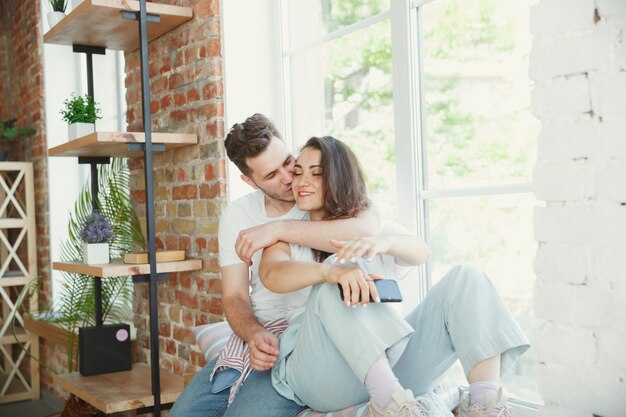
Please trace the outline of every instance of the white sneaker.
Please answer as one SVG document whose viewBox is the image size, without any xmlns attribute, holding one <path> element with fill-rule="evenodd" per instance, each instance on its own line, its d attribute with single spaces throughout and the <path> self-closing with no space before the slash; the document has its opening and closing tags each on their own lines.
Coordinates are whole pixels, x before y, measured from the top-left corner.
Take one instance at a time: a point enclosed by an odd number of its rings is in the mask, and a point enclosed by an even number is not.
<svg viewBox="0 0 626 417">
<path fill-rule="evenodd" d="M 469 392 L 465 391 L 461 397 L 461 402 L 459 408 L 459 417 L 514 417 L 514 410 L 506 404 L 508 399 L 504 394 L 501 387 L 497 394 L 486 394 L 484 399 L 485 405 L 484 407 L 477 404 L 472 404 Z"/>
<path fill-rule="evenodd" d="M 368 417 L 453 417 L 452 413 L 447 408 L 439 396 L 431 392 L 415 398 L 411 390 L 407 390 L 402 391 L 398 391 L 392 394 L 392 402 L 387 408 L 382 409 L 371 400 L 368 406 Z"/>
<path fill-rule="evenodd" d="M 436 394 L 432 391 L 431 391 L 420 396 L 415 399 L 418 404 L 422 407 L 424 415 L 431 417 L 454 417 L 453 413 L 449 409 L 440 396 Z"/>
<path fill-rule="evenodd" d="M 392 394 L 392 401 L 386 408 L 382 409 L 371 399 L 368 405 L 367 412 L 369 417 L 424 417 L 428 416 L 417 409 L 417 403 L 413 395 L 412 391 L 407 389 L 403 391 L 397 391 Z"/>
</svg>

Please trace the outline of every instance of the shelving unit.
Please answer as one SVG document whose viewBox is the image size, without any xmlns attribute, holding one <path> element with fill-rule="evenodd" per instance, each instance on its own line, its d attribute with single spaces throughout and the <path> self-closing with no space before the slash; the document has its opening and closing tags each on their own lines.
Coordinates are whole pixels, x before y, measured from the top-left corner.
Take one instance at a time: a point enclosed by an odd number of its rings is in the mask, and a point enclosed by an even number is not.
<svg viewBox="0 0 626 417">
<path fill-rule="evenodd" d="M 53 269 L 105 278 L 111 276 L 132 275 L 135 282 L 146 282 L 149 286 L 150 321 L 150 365 L 135 363 L 130 371 L 87 377 L 74 373 L 54 377 L 55 383 L 106 413 L 134 410 L 139 414 L 150 412 L 159 417 L 163 405 L 173 403 L 183 390 L 183 378 L 159 369 L 157 281 L 167 278 L 167 273 L 202 269 L 202 261 L 194 259 L 181 261 L 156 263 L 153 169 L 152 153 L 198 143 L 196 134 L 152 133 L 151 124 L 148 66 L 148 42 L 175 28 L 193 17 L 192 8 L 129 0 L 85 0 L 52 29 L 44 35 L 44 42 L 65 45 L 72 45 L 74 52 L 85 53 L 87 58 L 88 94 L 94 98 L 92 54 L 103 54 L 106 49 L 132 51 L 139 49 L 140 57 L 142 89 L 143 133 L 119 132 L 96 132 L 49 149 L 49 156 L 78 157 L 80 163 L 90 163 L 92 175 L 92 195 L 97 195 L 97 164 L 107 163 L 111 156 L 144 156 L 147 242 L 150 264 L 124 264 L 119 260 L 107 265 L 86 265 L 79 262 L 54 262 Z M 101 280 L 95 279 L 96 311 L 101 311 L 98 303 Z M 100 314 L 96 313 L 96 322 L 101 321 Z M 134 25 L 126 20 L 135 20 L 139 25 Z"/>
<path fill-rule="evenodd" d="M 35 356 L 39 356 L 39 340 L 35 335 L 25 330 L 25 317 L 18 311 L 17 294 L 37 276 L 37 264 L 33 167 L 31 162 L 0 162 L 0 340 L 0 404 L 28 399 L 36 399 L 40 397 L 39 370 L 37 362 L 27 356 L 27 352 Z M 37 300 L 35 296 L 29 300 L 31 312 L 37 307 Z M 16 323 L 14 336 L 12 324 L 14 318 Z M 26 363 L 29 369 L 27 373 L 25 367 Z"/>
</svg>

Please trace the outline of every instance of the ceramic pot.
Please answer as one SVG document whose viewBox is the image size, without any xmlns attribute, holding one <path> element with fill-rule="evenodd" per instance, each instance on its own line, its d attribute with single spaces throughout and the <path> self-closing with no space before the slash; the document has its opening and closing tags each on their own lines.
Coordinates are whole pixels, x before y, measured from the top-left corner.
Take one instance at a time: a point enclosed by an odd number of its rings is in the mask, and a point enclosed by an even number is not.
<svg viewBox="0 0 626 417">
<path fill-rule="evenodd" d="M 108 264 L 110 262 L 109 253 L 109 243 L 93 243 L 89 244 L 83 242 L 83 261 L 85 264 L 92 265 Z"/>
<path fill-rule="evenodd" d="M 47 14 L 47 18 L 49 25 L 50 29 L 51 29 L 65 17 L 67 15 L 63 12 L 59 12 L 53 11 L 54 12 L 50 12 Z"/>
<path fill-rule="evenodd" d="M 68 126 L 68 139 L 71 140 L 85 136 L 91 133 L 95 132 L 95 123 L 84 123 L 80 122 L 78 123 L 73 123 Z"/>
</svg>

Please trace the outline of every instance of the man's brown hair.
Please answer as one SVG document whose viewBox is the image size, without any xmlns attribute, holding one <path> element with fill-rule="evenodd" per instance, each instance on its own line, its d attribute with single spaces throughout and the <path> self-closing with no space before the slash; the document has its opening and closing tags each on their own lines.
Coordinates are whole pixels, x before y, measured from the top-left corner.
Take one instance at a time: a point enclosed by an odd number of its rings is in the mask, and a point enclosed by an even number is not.
<svg viewBox="0 0 626 417">
<path fill-rule="evenodd" d="M 250 158 L 255 157 L 262 153 L 268 146 L 273 136 L 282 140 L 282 136 L 271 121 L 264 115 L 257 113 L 247 118 L 243 123 L 238 123 L 232 126 L 225 139 L 225 147 L 229 158 L 239 169 L 243 174 L 249 177 L 251 176 L 251 171 L 246 162 L 246 158 Z"/>
</svg>

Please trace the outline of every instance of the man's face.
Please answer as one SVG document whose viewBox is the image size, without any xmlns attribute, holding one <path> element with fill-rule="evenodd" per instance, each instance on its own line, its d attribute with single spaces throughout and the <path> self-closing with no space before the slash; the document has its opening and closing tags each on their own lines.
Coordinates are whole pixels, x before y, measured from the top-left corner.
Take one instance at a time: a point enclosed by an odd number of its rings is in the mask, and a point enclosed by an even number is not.
<svg viewBox="0 0 626 417">
<path fill-rule="evenodd" d="M 255 157 L 246 160 L 248 166 L 252 172 L 249 177 L 243 176 L 244 181 L 247 178 L 259 189 L 265 193 L 268 197 L 283 202 L 294 202 L 294 198 L 291 187 L 295 163 L 295 159 L 291 154 L 282 140 L 275 137 L 270 141 L 268 146 L 262 153 Z"/>
</svg>

